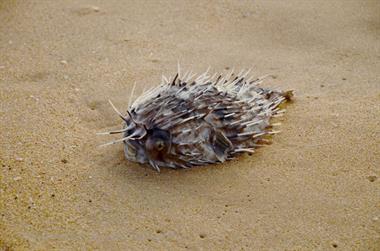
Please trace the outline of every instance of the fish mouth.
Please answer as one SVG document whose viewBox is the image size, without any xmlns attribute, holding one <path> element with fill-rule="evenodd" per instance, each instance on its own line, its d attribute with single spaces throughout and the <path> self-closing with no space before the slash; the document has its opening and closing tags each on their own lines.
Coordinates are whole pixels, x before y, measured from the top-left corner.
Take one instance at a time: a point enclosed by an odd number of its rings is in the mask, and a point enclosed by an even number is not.
<svg viewBox="0 0 380 251">
<path fill-rule="evenodd" d="M 124 152 L 125 156 L 128 160 L 142 164 L 144 164 L 148 163 L 148 158 L 143 148 L 137 141 L 130 140 L 126 142 L 125 143 L 124 148 Z"/>
</svg>

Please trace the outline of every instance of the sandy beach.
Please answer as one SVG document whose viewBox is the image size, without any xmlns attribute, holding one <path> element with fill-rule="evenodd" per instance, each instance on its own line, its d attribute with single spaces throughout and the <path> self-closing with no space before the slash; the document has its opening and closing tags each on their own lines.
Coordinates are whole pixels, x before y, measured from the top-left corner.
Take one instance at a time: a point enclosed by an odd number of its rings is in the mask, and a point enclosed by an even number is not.
<svg viewBox="0 0 380 251">
<path fill-rule="evenodd" d="M 347 0 L 319 1 L 123 1 L 116 0 L 102 1 L 23 1 L 1 0 L 0 9 L 0 250 L 380 250 L 380 2 Z M 137 83 L 136 96 L 145 89 L 160 83 L 161 75 L 174 76 L 179 61 L 183 69 L 201 72 L 211 66 L 211 72 L 251 68 L 255 76 L 272 75 L 262 85 L 287 90 L 295 90 L 295 101 L 288 105 L 286 115 L 276 120 L 282 123 L 280 134 L 274 136 L 272 145 L 260 149 L 252 156 L 245 156 L 223 164 L 184 170 L 163 169 L 160 174 L 147 167 L 124 160 L 122 144 L 101 148 L 97 146 L 118 136 L 96 136 L 96 132 L 119 128 L 123 124 L 107 102 L 109 98 L 121 111 L 126 111 L 133 82 Z"/>
</svg>

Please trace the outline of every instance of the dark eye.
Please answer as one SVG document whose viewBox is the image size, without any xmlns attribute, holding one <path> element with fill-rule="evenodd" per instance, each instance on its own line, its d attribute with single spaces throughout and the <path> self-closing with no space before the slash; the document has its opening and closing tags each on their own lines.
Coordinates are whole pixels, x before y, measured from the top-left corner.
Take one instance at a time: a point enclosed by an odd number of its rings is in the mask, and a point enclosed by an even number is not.
<svg viewBox="0 0 380 251">
<path fill-rule="evenodd" d="M 165 147 L 165 144 L 163 140 L 159 139 L 155 142 L 155 147 L 158 151 L 162 151 Z"/>
</svg>

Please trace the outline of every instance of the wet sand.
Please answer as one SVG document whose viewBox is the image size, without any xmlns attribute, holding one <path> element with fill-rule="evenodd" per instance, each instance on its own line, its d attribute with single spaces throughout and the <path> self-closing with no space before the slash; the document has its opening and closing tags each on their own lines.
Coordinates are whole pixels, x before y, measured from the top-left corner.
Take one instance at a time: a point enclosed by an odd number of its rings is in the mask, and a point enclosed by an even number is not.
<svg viewBox="0 0 380 251">
<path fill-rule="evenodd" d="M 195 3 L 191 1 L 20 1 L 2 0 L 0 4 L 0 146 L 1 175 L 0 180 L 0 250 L 102 249 L 113 250 L 336 250 L 380 250 L 380 46 L 380 3 L 375 1 L 207 1 Z M 113 138 L 97 136 L 96 132 L 120 127 L 121 122 L 107 102 L 110 98 L 120 110 L 126 109 L 132 84 L 137 82 L 137 93 L 160 82 L 161 74 L 171 75 L 175 73 L 178 60 L 183 68 L 201 71 L 211 66 L 214 71 L 252 67 L 255 75 L 274 75 L 263 85 L 295 90 L 296 98 L 280 121 L 282 133 L 274 137 L 273 144 L 255 153 L 224 164 L 186 170 L 164 170 L 160 173 L 125 160 L 121 144 L 102 149 L 96 146 Z"/>
</svg>

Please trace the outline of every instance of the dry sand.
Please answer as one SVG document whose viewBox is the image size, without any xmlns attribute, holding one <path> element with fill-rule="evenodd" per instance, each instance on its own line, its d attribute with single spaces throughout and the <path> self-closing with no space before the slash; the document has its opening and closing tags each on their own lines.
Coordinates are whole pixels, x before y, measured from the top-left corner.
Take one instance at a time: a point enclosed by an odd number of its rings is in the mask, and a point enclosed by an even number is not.
<svg viewBox="0 0 380 251">
<path fill-rule="evenodd" d="M 380 250 L 380 1 L 374 1 L 164 1 L 23 1 L 1 0 L 0 5 L 0 131 L 1 193 L 0 250 L 100 249 L 121 250 L 157 249 L 162 250 Z M 101 149 L 96 146 L 111 138 L 95 136 L 96 132 L 119 127 L 121 122 L 107 102 L 111 98 L 118 108 L 126 109 L 131 87 L 136 80 L 138 92 L 159 82 L 162 74 L 174 74 L 178 59 L 185 68 L 201 71 L 212 65 L 214 71 L 222 71 L 227 67 L 253 67 L 256 75 L 273 74 L 276 78 L 266 81 L 267 86 L 296 90 L 296 99 L 282 119 L 282 133 L 275 136 L 273 145 L 260 149 L 253 157 L 246 156 L 225 164 L 187 170 L 164 170 L 160 173 L 124 160 L 121 144 Z"/>
</svg>

